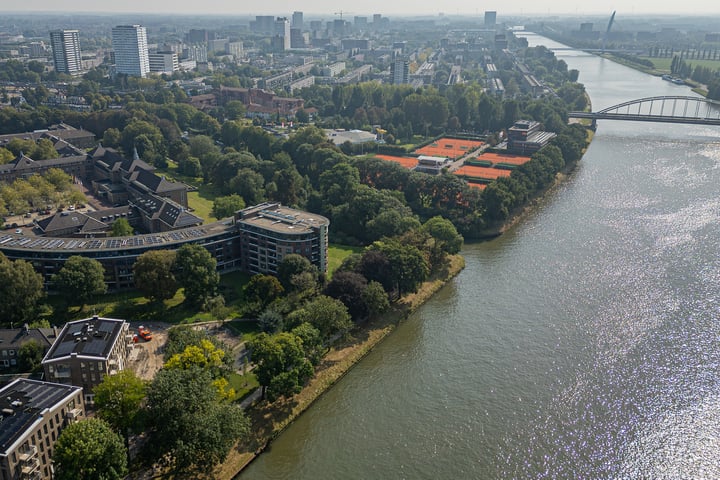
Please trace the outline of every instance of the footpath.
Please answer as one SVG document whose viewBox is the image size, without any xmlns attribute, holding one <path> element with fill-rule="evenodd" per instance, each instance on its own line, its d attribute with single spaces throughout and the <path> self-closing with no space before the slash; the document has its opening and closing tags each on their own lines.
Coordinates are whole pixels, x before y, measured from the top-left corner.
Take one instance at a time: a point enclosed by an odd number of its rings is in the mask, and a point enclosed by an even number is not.
<svg viewBox="0 0 720 480">
<path fill-rule="evenodd" d="M 259 390 L 254 393 L 255 401 L 246 399 L 243 403 L 247 408 L 246 412 L 251 421 L 251 436 L 249 440 L 238 445 L 232 450 L 223 464 L 219 465 L 213 473 L 211 478 L 224 479 L 232 479 L 266 449 L 275 438 L 318 399 L 326 391 L 340 379 L 376 345 L 395 329 L 398 323 L 406 318 L 463 269 L 465 265 L 464 260 L 460 255 L 450 256 L 449 267 L 440 278 L 434 278 L 424 283 L 418 292 L 406 296 L 391 306 L 391 310 L 379 318 L 372 320 L 361 326 L 347 339 L 334 346 L 323 359 L 315 374 L 303 391 L 289 399 L 281 399 L 271 404 L 266 401 L 259 401 Z"/>
</svg>

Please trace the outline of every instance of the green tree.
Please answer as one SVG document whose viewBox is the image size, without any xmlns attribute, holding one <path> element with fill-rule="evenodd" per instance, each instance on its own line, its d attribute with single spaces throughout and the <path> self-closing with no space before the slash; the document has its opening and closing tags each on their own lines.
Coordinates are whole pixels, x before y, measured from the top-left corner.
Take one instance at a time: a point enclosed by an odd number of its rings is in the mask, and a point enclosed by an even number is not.
<svg viewBox="0 0 720 480">
<path fill-rule="evenodd" d="M 10 261 L 0 251 L 0 299 L 0 323 L 8 327 L 12 323 L 16 325 L 34 320 L 39 301 L 45 296 L 42 276 L 36 272 L 31 264 L 23 260 Z"/>
<path fill-rule="evenodd" d="M 450 254 L 455 254 L 459 253 L 463 243 L 463 237 L 458 233 L 456 227 L 448 220 L 438 216 L 428 220 L 423 226 L 423 230 L 427 232 L 435 241 L 441 250 Z"/>
<path fill-rule="evenodd" d="M 120 131 L 116 128 L 109 128 L 103 133 L 102 144 L 105 147 L 117 148 L 120 145 L 121 135 Z"/>
<path fill-rule="evenodd" d="M 284 289 L 279 280 L 275 276 L 263 274 L 258 274 L 253 276 L 244 288 L 244 295 L 246 300 L 251 303 L 257 305 L 256 311 L 262 310 L 268 305 L 283 294 Z"/>
<path fill-rule="evenodd" d="M 69 303 L 71 299 L 82 307 L 84 305 L 94 297 L 105 293 L 107 289 L 104 279 L 104 267 L 96 260 L 81 256 L 71 256 L 66 261 L 64 265 L 57 274 L 52 275 L 52 283 L 56 291 L 62 295 Z"/>
<path fill-rule="evenodd" d="M 189 369 L 163 369 L 158 372 L 149 388 L 147 398 L 148 417 L 151 425 L 149 448 L 155 458 L 166 458 L 175 472 L 188 474 L 209 473 L 215 465 L 223 461 L 236 441 L 244 437 L 249 432 L 249 423 L 241 407 L 237 404 L 231 404 L 223 400 L 218 393 L 218 388 L 213 384 L 210 372 L 199 368 Z"/>
<path fill-rule="evenodd" d="M 70 425 L 64 429 L 56 442 L 53 454 L 53 460 L 55 467 L 55 478 L 59 480 L 111 480 L 122 479 L 127 473 L 127 460 L 124 446 L 120 436 L 112 430 L 108 424 L 100 419 L 90 418 Z"/>
<path fill-rule="evenodd" d="M 297 336 L 287 332 L 283 332 L 272 336 L 262 333 L 256 336 L 249 344 L 253 362 L 256 366 L 255 373 L 260 384 L 263 388 L 263 399 L 267 393 L 269 400 L 273 401 L 282 396 L 287 397 L 299 392 L 303 385 L 312 374 L 313 369 L 310 361 L 306 358 L 301 339 Z"/>
<path fill-rule="evenodd" d="M 133 229 L 132 227 L 126 218 L 120 218 L 115 220 L 112 225 L 111 236 L 115 237 L 128 236 L 133 235 Z"/>
<path fill-rule="evenodd" d="M 232 194 L 230 195 L 216 198 L 213 203 L 212 214 L 216 219 L 220 219 L 233 216 L 236 212 L 245 208 L 245 203 L 242 197 L 236 194 Z"/>
<path fill-rule="evenodd" d="M 283 287 L 286 291 L 293 290 L 293 277 L 305 273 L 309 273 L 317 277 L 317 270 L 310 262 L 307 258 L 301 255 L 292 253 L 284 256 L 282 260 L 278 265 L 277 272 L 277 277 Z"/>
<path fill-rule="evenodd" d="M 332 336 L 343 332 L 352 326 L 351 317 L 346 306 L 339 300 L 323 295 L 319 295 L 312 300 L 308 302 L 300 309 L 295 311 L 292 316 L 293 324 L 297 325 L 306 322 L 317 328 L 324 341 L 330 340 Z"/>
<path fill-rule="evenodd" d="M 101 383 L 93 389 L 95 406 L 98 417 L 107 422 L 109 426 L 122 436 L 125 442 L 125 447 L 129 448 L 130 432 L 139 428 L 143 399 L 144 401 L 147 389 L 147 383 L 138 377 L 132 369 L 124 369 L 114 375 L 105 375 Z"/>
<path fill-rule="evenodd" d="M 280 332 L 283 328 L 283 315 L 279 312 L 275 310 L 271 309 L 266 309 L 259 315 L 258 320 L 258 325 L 261 331 L 272 334 Z"/>
<path fill-rule="evenodd" d="M 388 296 L 383 286 L 378 282 L 374 281 L 370 281 L 362 293 L 362 299 L 366 307 L 368 315 L 371 317 L 385 312 L 390 306 Z"/>
<path fill-rule="evenodd" d="M 402 243 L 397 239 L 385 239 L 383 240 L 374 242 L 369 248 L 371 250 L 376 250 L 384 254 L 388 259 L 390 268 L 389 275 L 390 280 L 400 294 L 416 291 L 420 284 L 426 280 L 429 273 L 429 268 L 425 259 L 421 251 L 415 246 Z"/>
<path fill-rule="evenodd" d="M 23 344 L 18 350 L 18 365 L 21 371 L 26 372 L 36 372 L 42 369 L 41 363 L 45 352 L 42 346 L 38 341 L 33 339 Z"/>
<path fill-rule="evenodd" d="M 215 296 L 219 285 L 219 275 L 216 269 L 217 262 L 204 247 L 194 244 L 186 244 L 177 250 L 175 265 L 175 275 L 179 283 L 184 289 L 186 300 L 190 305 L 203 306 L 206 300 Z"/>
<path fill-rule="evenodd" d="M 292 329 L 290 333 L 297 336 L 302 340 L 302 344 L 305 355 L 312 365 L 315 366 L 319 364 L 326 349 L 325 348 L 319 330 L 308 323 L 304 322 Z"/>
<path fill-rule="evenodd" d="M 176 257 L 176 252 L 172 250 L 149 250 L 138 257 L 133 267 L 134 280 L 136 287 L 142 291 L 145 296 L 154 301 L 162 301 L 172 298 L 176 293 L 179 286 L 174 274 L 174 265 Z"/>
</svg>

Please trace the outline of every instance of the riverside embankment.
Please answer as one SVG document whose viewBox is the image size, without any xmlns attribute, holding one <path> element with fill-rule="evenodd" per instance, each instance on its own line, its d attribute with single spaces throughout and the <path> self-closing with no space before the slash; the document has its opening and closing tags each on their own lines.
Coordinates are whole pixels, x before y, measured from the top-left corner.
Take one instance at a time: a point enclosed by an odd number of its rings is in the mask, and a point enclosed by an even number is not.
<svg viewBox="0 0 720 480">
<path fill-rule="evenodd" d="M 272 441 L 339 380 L 376 346 L 386 338 L 397 326 L 400 322 L 414 312 L 427 301 L 440 289 L 460 273 L 464 266 L 464 258 L 458 255 L 450 256 L 447 269 L 424 283 L 417 292 L 405 296 L 393 304 L 388 312 L 359 326 L 345 339 L 334 345 L 323 359 L 314 376 L 302 392 L 289 399 L 281 399 L 271 404 L 267 402 L 260 402 L 246 411 L 252 422 L 250 440 L 240 445 L 231 452 L 227 460 L 213 473 L 213 478 L 228 479 L 233 478 L 268 447 Z"/>
</svg>

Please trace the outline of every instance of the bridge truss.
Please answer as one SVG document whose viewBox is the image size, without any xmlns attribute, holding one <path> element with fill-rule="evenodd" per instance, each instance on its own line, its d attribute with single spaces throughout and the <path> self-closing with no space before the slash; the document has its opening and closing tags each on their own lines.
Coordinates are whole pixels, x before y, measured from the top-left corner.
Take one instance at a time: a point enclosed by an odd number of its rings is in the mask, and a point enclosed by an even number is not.
<svg viewBox="0 0 720 480">
<path fill-rule="evenodd" d="M 720 125 L 720 102 L 713 101 L 702 97 L 678 96 L 659 96 L 633 100 L 609 107 L 597 112 L 569 112 L 569 118 L 586 118 L 594 120 L 603 119 L 673 123 L 680 123 L 706 125 Z"/>
</svg>

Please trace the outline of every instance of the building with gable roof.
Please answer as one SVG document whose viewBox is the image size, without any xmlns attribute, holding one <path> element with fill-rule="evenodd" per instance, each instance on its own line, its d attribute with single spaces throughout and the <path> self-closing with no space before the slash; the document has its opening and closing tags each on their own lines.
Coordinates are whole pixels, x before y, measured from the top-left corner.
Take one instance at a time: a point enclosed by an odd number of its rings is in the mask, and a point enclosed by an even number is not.
<svg viewBox="0 0 720 480">
<path fill-rule="evenodd" d="M 30 342 L 37 342 L 43 349 L 44 353 L 48 351 L 54 341 L 57 337 L 57 333 L 56 329 L 48 328 L 30 328 L 26 325 L 20 328 L 0 329 L 0 370 L 7 368 L 12 368 L 17 366 L 18 362 L 19 351 L 22 346 Z"/>
</svg>

